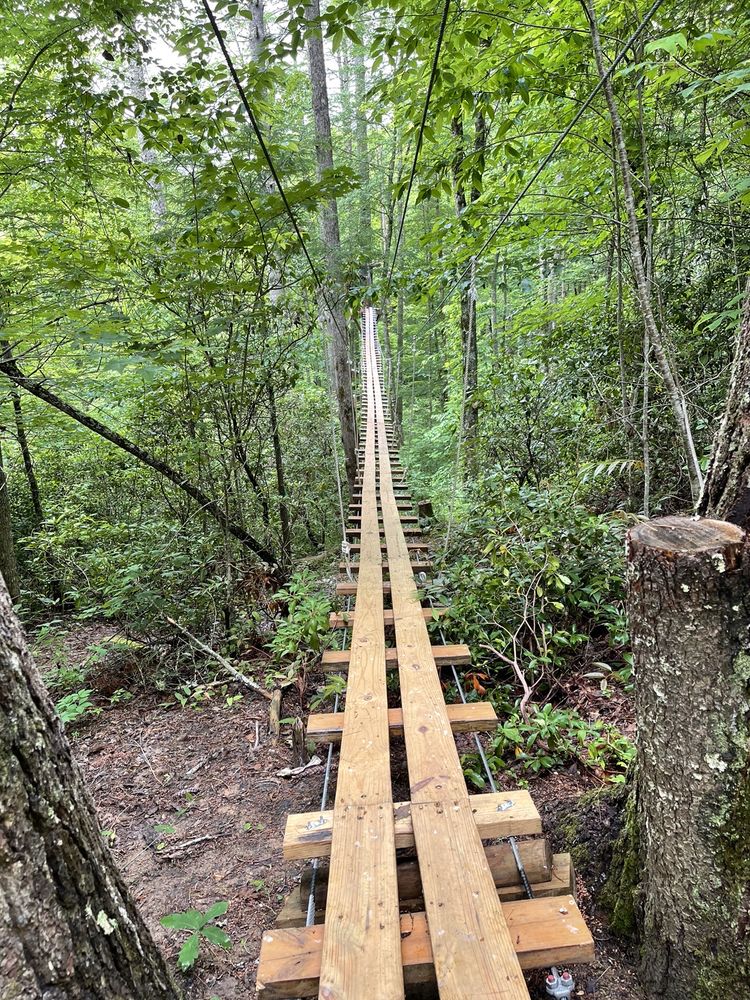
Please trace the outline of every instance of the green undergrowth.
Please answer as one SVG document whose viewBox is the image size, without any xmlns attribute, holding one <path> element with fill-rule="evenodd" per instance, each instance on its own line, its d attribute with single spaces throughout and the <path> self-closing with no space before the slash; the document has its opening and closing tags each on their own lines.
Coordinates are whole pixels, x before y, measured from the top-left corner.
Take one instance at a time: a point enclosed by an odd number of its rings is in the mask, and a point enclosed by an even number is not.
<svg viewBox="0 0 750 1000">
<path fill-rule="evenodd" d="M 537 696 L 573 667 L 594 662 L 613 672 L 626 667 L 627 633 L 624 606 L 624 535 L 627 524 L 623 514 L 593 514 L 566 493 L 505 484 L 478 497 L 474 515 L 453 528 L 449 545 L 441 561 L 438 583 L 429 588 L 431 595 L 451 608 L 443 623 L 449 641 L 470 643 L 474 663 L 481 663 L 493 683 L 516 682 L 520 671 L 530 684 L 538 683 Z"/>
<path fill-rule="evenodd" d="M 634 757 L 634 745 L 614 727 L 600 720 L 590 722 L 571 709 L 557 708 L 548 703 L 542 707 L 532 706 L 525 720 L 517 709 L 499 726 L 486 747 L 486 758 L 493 773 L 510 770 L 519 777 L 528 778 L 562 766 L 576 764 L 614 783 L 625 782 L 625 773 Z M 486 782 L 481 767 L 481 760 L 477 754 L 463 755 L 462 761 L 467 778 L 476 787 L 483 788 Z"/>
</svg>

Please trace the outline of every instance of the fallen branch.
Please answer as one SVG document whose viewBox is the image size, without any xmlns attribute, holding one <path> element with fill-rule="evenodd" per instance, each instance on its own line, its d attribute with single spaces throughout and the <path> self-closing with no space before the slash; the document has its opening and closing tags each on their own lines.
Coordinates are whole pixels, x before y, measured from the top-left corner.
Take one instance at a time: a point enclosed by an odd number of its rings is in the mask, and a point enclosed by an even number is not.
<svg viewBox="0 0 750 1000">
<path fill-rule="evenodd" d="M 172 618 L 165 616 L 167 622 L 183 634 L 201 650 L 214 659 L 237 681 L 270 701 L 274 697 L 271 693 L 239 671 L 223 656 L 211 647 L 204 643 Z"/>
</svg>

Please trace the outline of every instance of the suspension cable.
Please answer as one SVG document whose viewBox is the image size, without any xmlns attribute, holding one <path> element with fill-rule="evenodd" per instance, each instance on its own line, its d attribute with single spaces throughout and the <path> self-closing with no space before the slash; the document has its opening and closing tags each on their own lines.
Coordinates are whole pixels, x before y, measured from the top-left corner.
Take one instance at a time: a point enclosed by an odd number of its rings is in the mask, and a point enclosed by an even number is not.
<svg viewBox="0 0 750 1000">
<path fill-rule="evenodd" d="M 426 93 L 408 184 L 391 265 L 387 276 L 384 297 L 387 297 L 400 245 L 411 192 L 416 172 L 419 157 L 423 142 L 424 130 L 427 118 L 431 96 L 437 73 L 438 63 L 444 37 L 450 5 L 450 0 L 445 0 L 439 32 L 434 53 L 430 76 Z"/>
</svg>

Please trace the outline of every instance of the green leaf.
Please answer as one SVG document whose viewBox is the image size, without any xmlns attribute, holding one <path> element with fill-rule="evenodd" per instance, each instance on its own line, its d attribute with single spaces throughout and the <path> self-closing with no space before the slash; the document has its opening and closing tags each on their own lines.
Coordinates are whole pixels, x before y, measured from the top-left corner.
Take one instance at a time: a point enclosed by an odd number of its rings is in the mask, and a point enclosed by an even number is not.
<svg viewBox="0 0 750 1000">
<path fill-rule="evenodd" d="M 187 910 L 189 911 L 169 914 L 161 918 L 160 922 L 165 928 L 180 930 L 197 930 L 201 928 L 205 921 L 205 916 L 199 910 Z"/>
<path fill-rule="evenodd" d="M 213 920 L 220 916 L 226 914 L 229 905 L 228 901 L 218 901 L 211 906 L 205 913 L 205 922 Z"/>
<path fill-rule="evenodd" d="M 210 943 L 217 945 L 222 948 L 226 949 L 230 948 L 232 943 L 230 937 L 220 928 L 213 925 L 206 925 L 201 932 Z"/>
<path fill-rule="evenodd" d="M 677 32 L 660 39 L 656 39 L 648 43 L 645 47 L 646 54 L 650 54 L 660 50 L 668 52 L 671 55 L 677 55 L 678 48 L 687 51 L 688 47 L 687 38 L 683 32 Z"/>
<path fill-rule="evenodd" d="M 178 958 L 178 966 L 184 971 L 192 967 L 198 957 L 200 944 L 198 933 L 194 933 L 186 940 L 179 953 Z"/>
<path fill-rule="evenodd" d="M 130 202 L 122 197 L 113 196 L 112 199 L 113 203 L 122 208 L 126 209 L 130 207 Z"/>
</svg>

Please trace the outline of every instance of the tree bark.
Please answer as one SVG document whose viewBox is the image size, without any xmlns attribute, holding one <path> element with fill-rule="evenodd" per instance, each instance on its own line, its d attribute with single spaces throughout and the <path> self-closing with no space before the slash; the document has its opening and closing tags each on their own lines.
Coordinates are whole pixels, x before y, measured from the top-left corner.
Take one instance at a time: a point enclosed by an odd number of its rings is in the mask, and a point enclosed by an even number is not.
<svg viewBox="0 0 750 1000">
<path fill-rule="evenodd" d="M 0 995 L 9 1000 L 132 1000 L 135 996 L 152 1000 L 177 1000 L 177 994 L 166 966 L 130 896 L 102 838 L 94 808 L 51 703 L 31 657 L 6 589 L 0 585 L 0 846 Z"/>
<path fill-rule="evenodd" d="M 699 513 L 735 523 L 746 529 L 750 526 L 750 281 L 746 284 L 742 318 L 737 335 L 730 384 L 724 413 L 713 446 L 712 454 L 698 508 Z"/>
<path fill-rule="evenodd" d="M 25 375 L 18 367 L 15 361 L 7 359 L 7 353 L 5 359 L 0 361 L 0 370 L 16 385 L 62 412 L 134 457 L 166 478 L 198 503 L 201 508 L 218 522 L 222 527 L 265 562 L 272 566 L 276 557 L 243 528 L 229 520 L 220 504 L 210 498 L 178 471 L 94 418 L 72 406 L 50 391 L 44 384 Z"/>
<path fill-rule="evenodd" d="M 634 804 L 640 886 L 635 913 L 641 943 L 641 976 L 649 996 L 666 1000 L 710 1000 L 723 995 L 745 997 L 750 976 L 750 745 L 747 736 L 750 707 L 748 628 L 750 624 L 750 547 L 744 530 L 721 521 L 668 517 L 633 527 L 628 538 L 628 600 L 635 665 L 638 757 Z"/>
<path fill-rule="evenodd" d="M 373 238 L 370 190 L 370 174 L 368 132 L 366 110 L 364 106 L 367 88 L 366 67 L 362 46 L 355 46 L 353 47 L 354 65 L 355 99 L 355 132 L 356 136 L 358 169 L 360 180 L 359 205 L 361 251 L 366 261 L 370 261 L 373 250 Z"/>
<path fill-rule="evenodd" d="M 471 438 L 475 432 L 477 420 L 476 410 L 473 404 L 473 398 L 477 384 L 476 310 L 473 298 L 475 265 L 472 261 L 471 277 L 469 281 L 461 280 L 459 287 L 461 340 L 462 346 L 462 377 L 463 419 L 461 432 L 465 441 Z M 463 122 L 461 117 L 455 117 L 452 122 L 452 131 L 456 141 L 456 147 L 453 163 L 454 197 L 455 209 L 458 222 L 462 228 L 465 224 L 464 216 L 467 208 L 467 200 L 462 171 L 465 147 Z"/>
<path fill-rule="evenodd" d="M 20 584 L 15 549 L 9 493 L 7 476 L 3 464 L 2 454 L 0 451 L 0 572 L 13 601 L 17 601 L 20 596 Z"/>
<path fill-rule="evenodd" d="M 21 452 L 34 513 L 34 527 L 38 532 L 44 521 L 44 513 L 41 501 L 40 491 L 28 440 L 20 395 L 14 385 L 11 392 L 17 438 Z"/>
<path fill-rule="evenodd" d="M 610 116 L 616 154 L 620 167 L 624 203 L 627 216 L 631 263 L 634 276 L 636 294 L 646 334 L 660 371 L 673 411 L 687 467 L 693 499 L 697 503 L 702 487 L 702 477 L 694 442 L 685 398 L 674 372 L 663 342 L 662 334 L 655 318 L 646 271 L 633 190 L 632 171 L 627 151 L 622 124 L 614 95 L 611 79 L 607 77 L 596 17 L 590 0 L 580 0 L 589 22 L 592 44 L 598 71 Z"/>
<path fill-rule="evenodd" d="M 320 215 L 321 234 L 326 256 L 327 271 L 330 277 L 328 293 L 320 306 L 329 332 L 332 353 L 335 387 L 348 482 L 351 491 L 355 483 L 357 473 L 355 420 L 349 348 L 341 279 L 340 256 L 341 247 L 337 202 L 334 198 L 322 204 Z M 328 171 L 333 170 L 333 151 L 324 50 L 320 21 L 320 0 L 311 0 L 306 9 L 306 17 L 312 28 L 307 41 L 308 59 L 314 123 L 317 172 L 319 180 Z"/>
<path fill-rule="evenodd" d="M 288 570 L 291 564 L 292 554 L 290 520 L 289 515 L 288 498 L 283 460 L 283 455 L 279 430 L 275 394 L 272 382 L 269 380 L 267 390 L 274 456 L 278 496 L 279 517 L 281 538 L 281 558 L 283 569 Z"/>
</svg>

